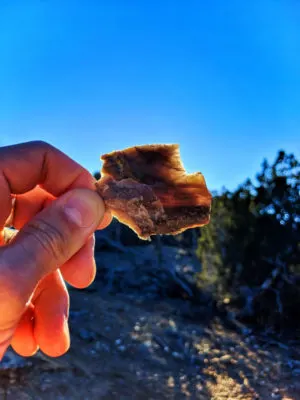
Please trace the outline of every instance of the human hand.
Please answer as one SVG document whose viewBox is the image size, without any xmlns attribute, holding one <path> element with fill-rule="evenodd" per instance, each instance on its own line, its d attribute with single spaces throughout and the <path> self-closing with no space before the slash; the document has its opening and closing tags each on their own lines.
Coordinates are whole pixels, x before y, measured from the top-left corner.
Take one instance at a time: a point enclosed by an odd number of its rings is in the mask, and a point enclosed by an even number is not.
<svg viewBox="0 0 300 400">
<path fill-rule="evenodd" d="M 111 215 L 105 211 L 104 203 L 95 190 L 95 180 L 91 174 L 61 152 L 44 142 L 31 142 L 0 148 L 0 247 L 0 302 L 0 361 L 10 344 L 20 356 L 33 356 L 39 349 L 51 357 L 56 357 L 65 353 L 70 345 L 68 324 L 69 302 L 68 292 L 64 281 L 78 288 L 83 288 L 91 284 L 95 276 L 94 243 L 93 231 L 106 227 L 111 221 Z M 13 198 L 15 204 L 12 224 L 19 232 L 8 245 L 4 245 L 3 230 L 12 210 Z"/>
</svg>

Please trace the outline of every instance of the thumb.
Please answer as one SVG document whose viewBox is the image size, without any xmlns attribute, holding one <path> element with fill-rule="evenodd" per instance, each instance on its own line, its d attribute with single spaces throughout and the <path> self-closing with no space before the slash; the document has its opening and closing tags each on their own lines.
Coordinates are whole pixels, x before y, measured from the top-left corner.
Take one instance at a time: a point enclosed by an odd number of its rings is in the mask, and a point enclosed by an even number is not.
<svg viewBox="0 0 300 400">
<path fill-rule="evenodd" d="M 1 265 L 5 268 L 9 275 L 13 274 L 15 286 L 21 286 L 23 295 L 32 293 L 39 280 L 61 266 L 75 254 L 84 244 L 97 228 L 103 218 L 105 210 L 105 204 L 97 193 L 87 189 L 74 189 L 55 200 L 46 208 L 38 214 L 24 226 L 9 245 L 1 249 L 0 253 Z"/>
</svg>

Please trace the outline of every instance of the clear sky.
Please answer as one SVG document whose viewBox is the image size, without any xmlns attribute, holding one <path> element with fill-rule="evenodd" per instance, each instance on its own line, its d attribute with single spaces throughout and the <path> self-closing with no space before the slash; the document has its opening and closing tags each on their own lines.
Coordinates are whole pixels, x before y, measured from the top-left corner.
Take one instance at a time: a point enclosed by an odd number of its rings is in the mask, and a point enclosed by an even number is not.
<svg viewBox="0 0 300 400">
<path fill-rule="evenodd" d="M 189 172 L 202 171 L 211 190 L 219 189 L 224 185 L 231 189 L 257 172 L 264 157 L 272 161 L 280 148 L 300 155 L 300 2 L 295 0 L 212 1 L 190 0 L 0 0 L 0 146 L 36 139 L 46 140 L 62 150 L 93 172 L 101 167 L 99 156 L 103 153 L 137 144 L 152 143 L 179 143 L 183 160 Z"/>
</svg>

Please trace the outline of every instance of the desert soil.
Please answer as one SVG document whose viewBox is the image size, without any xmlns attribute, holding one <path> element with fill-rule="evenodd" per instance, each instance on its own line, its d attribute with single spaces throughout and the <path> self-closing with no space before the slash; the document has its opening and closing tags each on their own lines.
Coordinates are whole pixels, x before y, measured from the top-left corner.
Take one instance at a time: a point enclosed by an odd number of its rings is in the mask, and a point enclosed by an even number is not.
<svg viewBox="0 0 300 400">
<path fill-rule="evenodd" d="M 200 312 L 196 318 L 187 312 L 185 301 L 181 299 L 170 299 L 150 300 L 140 297 L 121 294 L 104 294 L 102 290 L 92 288 L 88 291 L 72 290 L 70 321 L 72 343 L 69 352 L 61 358 L 51 359 L 40 353 L 29 359 L 20 359 L 12 352 L 8 353 L 0 371 L 0 400 L 26 400 L 33 399 L 52 400 L 77 399 L 84 400 L 187 399 L 245 400 L 256 399 L 300 399 L 300 348 L 297 342 L 279 341 L 265 341 L 259 336 L 250 335 L 244 336 L 230 330 L 217 318 L 206 319 Z M 15 366 L 8 365 L 10 357 L 14 359 Z"/>
</svg>

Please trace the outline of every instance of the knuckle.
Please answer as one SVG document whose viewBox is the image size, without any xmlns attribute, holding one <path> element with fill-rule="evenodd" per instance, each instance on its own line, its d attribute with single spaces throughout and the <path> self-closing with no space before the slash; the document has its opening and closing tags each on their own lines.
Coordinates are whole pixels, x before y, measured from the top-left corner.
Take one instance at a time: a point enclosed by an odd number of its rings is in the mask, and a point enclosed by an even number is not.
<svg viewBox="0 0 300 400">
<path fill-rule="evenodd" d="M 36 140 L 32 142 L 31 142 L 33 146 L 35 146 L 40 149 L 47 150 L 52 149 L 52 144 L 51 146 L 48 142 L 41 140 Z"/>
<path fill-rule="evenodd" d="M 38 140 L 31 142 L 32 147 L 36 148 L 38 151 L 44 154 L 44 157 L 51 153 L 57 153 L 58 151 L 58 149 L 49 143 L 45 141 L 41 140 Z"/>
<path fill-rule="evenodd" d="M 1 254 L 0 257 L 0 310 L 10 310 L 13 318 L 17 314 L 22 311 L 25 306 L 26 299 L 24 294 L 22 285 L 19 285 L 18 274 L 16 274 L 16 265 L 10 261 L 10 257 L 4 257 L 6 256 Z M 1 311 L 0 316 L 0 326 L 3 321 L 4 314 Z"/>
<path fill-rule="evenodd" d="M 40 219 L 35 219 L 28 224 L 26 228 L 26 234 L 30 236 L 38 245 L 41 248 L 52 258 L 58 262 L 63 259 L 67 257 L 68 250 L 67 241 L 65 236 L 63 232 L 54 225 L 46 220 Z"/>
</svg>

